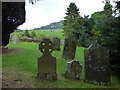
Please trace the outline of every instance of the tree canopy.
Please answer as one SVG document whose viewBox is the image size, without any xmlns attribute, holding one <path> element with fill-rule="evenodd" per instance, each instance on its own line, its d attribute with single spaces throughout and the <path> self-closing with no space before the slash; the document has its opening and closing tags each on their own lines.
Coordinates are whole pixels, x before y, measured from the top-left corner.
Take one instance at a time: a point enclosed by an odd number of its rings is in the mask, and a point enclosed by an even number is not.
<svg viewBox="0 0 120 90">
<path fill-rule="evenodd" d="M 25 22 L 25 2 L 2 2 L 2 45 L 5 46 L 9 43 L 9 39 L 10 33 L 11 33 L 20 25 Z"/>
<path fill-rule="evenodd" d="M 63 28 L 65 36 L 75 36 L 77 28 L 77 27 L 79 23 L 77 23 L 78 21 L 77 22 L 78 18 L 80 18 L 79 14 L 78 10 L 79 12 L 79 10 L 75 4 L 76 3 L 70 3 L 69 7 L 67 9 L 66 17 L 64 17 L 65 19 L 63 22 Z"/>
</svg>

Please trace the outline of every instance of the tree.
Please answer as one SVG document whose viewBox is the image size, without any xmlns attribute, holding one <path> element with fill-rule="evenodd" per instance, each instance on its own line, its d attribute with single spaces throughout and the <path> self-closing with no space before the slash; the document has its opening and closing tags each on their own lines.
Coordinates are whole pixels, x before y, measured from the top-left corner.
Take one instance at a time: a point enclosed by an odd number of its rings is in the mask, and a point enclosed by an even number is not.
<svg viewBox="0 0 120 90">
<path fill-rule="evenodd" d="M 79 15 L 79 10 L 75 4 L 74 3 L 70 3 L 69 8 L 68 6 L 67 11 L 65 19 L 63 23 L 63 28 L 65 36 L 70 37 L 72 37 L 76 39 L 78 47 L 79 46 L 88 47 L 90 44 L 92 33 L 91 34 L 92 25 L 90 21 L 91 21 L 88 17 L 90 16 L 84 16 L 84 18 Z"/>
<path fill-rule="evenodd" d="M 93 25 L 92 32 L 94 35 L 94 39 L 95 37 L 96 41 L 100 41 L 101 37 L 102 37 L 100 33 L 100 27 L 99 29 L 97 24 L 101 23 L 101 21 L 106 20 L 104 19 L 114 17 L 112 15 L 113 13 L 112 8 L 112 4 L 111 6 L 110 2 L 106 2 L 104 8 L 103 7 L 104 10 L 103 11 L 95 12 L 95 13 L 91 15 L 91 20 L 93 20 Z"/>
<path fill-rule="evenodd" d="M 25 30 L 25 36 L 30 37 L 30 35 L 28 31 L 29 30 Z"/>
<path fill-rule="evenodd" d="M 105 4 L 103 13 L 108 16 L 112 16 L 113 13 L 112 8 L 112 4 L 111 6 L 110 2 L 106 2 L 106 4 Z"/>
<path fill-rule="evenodd" d="M 120 16 L 116 17 L 112 16 L 111 9 L 112 8 L 106 8 L 105 10 L 106 5 L 105 5 L 104 9 L 103 13 L 104 11 L 104 16 L 106 17 L 102 18 L 101 19 L 101 20 L 95 24 L 98 28 L 100 31 L 101 36 L 99 41 L 97 42 L 100 44 L 110 51 L 110 65 L 112 70 L 118 74 L 119 74 L 120 77 L 120 59 L 119 61 L 120 55 L 120 46 L 119 48 L 120 42 L 120 24 L 119 26 L 120 22 Z"/>
<path fill-rule="evenodd" d="M 9 39 L 10 33 L 11 33 L 20 25 L 25 22 L 25 2 L 2 2 L 2 45 L 5 46 L 9 43 Z"/>
<path fill-rule="evenodd" d="M 36 34 L 33 30 L 30 36 L 31 38 L 35 38 L 36 36 Z"/>
<path fill-rule="evenodd" d="M 76 3 L 70 3 L 69 8 L 68 6 L 67 11 L 66 15 L 68 16 L 64 17 L 65 19 L 63 22 L 63 28 L 65 36 L 67 36 L 67 37 L 71 36 L 75 37 L 76 35 L 74 34 L 77 34 L 78 27 L 76 26 L 81 25 L 78 23 L 81 23 L 77 20 L 81 18 L 79 15 L 79 11 L 78 13 L 79 10 L 75 4 Z"/>
</svg>

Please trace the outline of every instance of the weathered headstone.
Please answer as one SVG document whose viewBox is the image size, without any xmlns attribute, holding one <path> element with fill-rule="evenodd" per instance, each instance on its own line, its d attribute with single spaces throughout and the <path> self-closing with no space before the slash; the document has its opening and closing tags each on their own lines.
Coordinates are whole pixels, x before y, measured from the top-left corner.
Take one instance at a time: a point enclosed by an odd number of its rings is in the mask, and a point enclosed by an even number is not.
<svg viewBox="0 0 120 90">
<path fill-rule="evenodd" d="M 69 62 L 67 62 L 66 72 L 65 70 L 65 77 L 71 79 L 79 80 L 80 79 L 80 75 L 82 70 L 82 65 L 78 63 L 80 62 L 77 60 L 73 60 Z"/>
<path fill-rule="evenodd" d="M 44 54 L 39 58 L 38 59 L 38 74 L 37 74 L 39 79 L 48 80 L 56 80 L 57 79 L 56 66 L 56 58 L 51 55 L 51 54 L 53 50 L 53 43 L 48 39 L 44 39 L 39 45 L 39 50 Z"/>
<path fill-rule="evenodd" d="M 12 37 L 12 44 L 19 44 L 19 38 L 15 33 Z"/>
<path fill-rule="evenodd" d="M 74 59 L 75 58 L 76 48 L 76 40 L 72 38 L 65 38 L 65 40 L 63 52 L 62 58 L 67 59 Z"/>
<path fill-rule="evenodd" d="M 54 48 L 55 51 L 60 51 L 60 39 L 57 37 L 56 36 L 53 40 Z"/>
<path fill-rule="evenodd" d="M 109 51 L 100 46 L 101 45 L 96 44 L 95 45 L 91 45 L 87 50 L 84 50 L 84 54 L 85 70 L 85 80 L 92 83 L 96 83 L 106 85 L 110 85 L 110 74 L 109 59 Z"/>
</svg>

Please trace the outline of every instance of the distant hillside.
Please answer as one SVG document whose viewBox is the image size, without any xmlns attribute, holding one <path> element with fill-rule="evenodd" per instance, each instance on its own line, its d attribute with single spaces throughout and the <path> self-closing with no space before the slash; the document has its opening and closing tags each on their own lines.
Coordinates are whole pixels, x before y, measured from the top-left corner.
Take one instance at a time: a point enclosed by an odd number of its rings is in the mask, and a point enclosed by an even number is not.
<svg viewBox="0 0 120 90">
<path fill-rule="evenodd" d="M 62 29 L 64 27 L 62 26 L 63 20 L 60 20 L 62 21 L 52 23 L 48 25 L 44 26 L 42 26 L 39 28 L 34 28 L 34 30 L 40 30 L 53 29 Z"/>
</svg>

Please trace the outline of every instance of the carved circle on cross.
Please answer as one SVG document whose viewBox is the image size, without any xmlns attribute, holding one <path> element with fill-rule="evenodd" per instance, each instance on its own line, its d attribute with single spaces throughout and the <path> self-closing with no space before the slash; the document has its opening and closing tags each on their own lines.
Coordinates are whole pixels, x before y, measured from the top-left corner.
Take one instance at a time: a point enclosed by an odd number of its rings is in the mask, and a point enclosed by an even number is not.
<svg viewBox="0 0 120 90">
<path fill-rule="evenodd" d="M 53 49 L 53 43 L 48 39 L 44 39 L 39 45 L 39 50 L 44 54 L 48 54 L 52 53 Z"/>
</svg>

